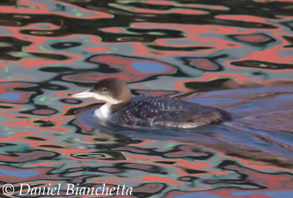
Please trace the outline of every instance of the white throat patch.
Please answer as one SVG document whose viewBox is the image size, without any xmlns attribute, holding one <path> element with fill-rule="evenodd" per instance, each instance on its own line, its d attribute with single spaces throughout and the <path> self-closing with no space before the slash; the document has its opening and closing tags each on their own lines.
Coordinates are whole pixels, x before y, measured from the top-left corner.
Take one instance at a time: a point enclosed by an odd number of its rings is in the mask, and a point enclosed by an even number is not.
<svg viewBox="0 0 293 198">
<path fill-rule="evenodd" d="M 106 101 L 106 105 L 108 103 L 112 104 L 116 104 L 120 103 L 120 101 L 108 96 L 102 95 L 95 93 L 94 92 L 93 97 L 98 100 L 102 100 Z"/>
<path fill-rule="evenodd" d="M 107 103 L 103 105 L 99 108 L 95 110 L 95 116 L 99 118 L 101 120 L 106 120 L 110 118 L 111 114 L 110 105 L 112 104 Z"/>
</svg>

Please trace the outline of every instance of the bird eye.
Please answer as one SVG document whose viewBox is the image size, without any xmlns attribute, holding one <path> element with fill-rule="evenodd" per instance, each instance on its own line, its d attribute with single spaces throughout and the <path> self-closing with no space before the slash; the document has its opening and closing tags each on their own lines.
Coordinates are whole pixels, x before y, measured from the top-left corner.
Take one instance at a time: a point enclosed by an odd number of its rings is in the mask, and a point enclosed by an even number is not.
<svg viewBox="0 0 293 198">
<path fill-rule="evenodd" d="M 106 91 L 109 90 L 105 87 L 104 87 L 100 90 L 102 91 Z"/>
</svg>

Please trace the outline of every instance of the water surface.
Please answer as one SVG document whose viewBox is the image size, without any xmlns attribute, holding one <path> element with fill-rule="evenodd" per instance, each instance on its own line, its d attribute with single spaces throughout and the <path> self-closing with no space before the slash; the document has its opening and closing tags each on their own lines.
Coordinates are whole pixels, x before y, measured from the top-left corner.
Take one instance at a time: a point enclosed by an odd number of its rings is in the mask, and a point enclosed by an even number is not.
<svg viewBox="0 0 293 198">
<path fill-rule="evenodd" d="M 98 187 L 105 183 L 110 187 L 120 185 L 133 187 L 133 197 L 180 197 L 184 198 L 263 197 L 289 197 L 293 195 L 292 173 L 293 157 L 292 153 L 293 81 L 292 31 L 293 27 L 292 4 L 290 0 L 221 1 L 155 0 L 90 0 L 86 1 L 78 0 L 5 0 L 0 3 L 0 138 L 0 186 L 10 183 L 18 187 L 20 183 L 28 183 L 32 186 L 44 186 L 71 183 L 89 187 Z M 131 129 L 99 125 L 91 114 L 102 102 L 74 99 L 68 95 L 90 88 L 96 81 L 108 77 L 116 77 L 128 82 L 133 94 L 166 95 L 201 104 L 222 108 L 233 115 L 233 121 L 224 124 L 185 130 L 163 128 L 159 129 Z"/>
</svg>

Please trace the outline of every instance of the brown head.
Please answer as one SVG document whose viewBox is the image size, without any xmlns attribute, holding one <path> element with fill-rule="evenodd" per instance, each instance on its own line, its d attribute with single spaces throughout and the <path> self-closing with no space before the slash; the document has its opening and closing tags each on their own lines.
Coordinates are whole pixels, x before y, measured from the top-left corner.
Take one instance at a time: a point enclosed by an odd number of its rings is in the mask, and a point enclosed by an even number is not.
<svg viewBox="0 0 293 198">
<path fill-rule="evenodd" d="M 103 79 L 97 82 L 95 86 L 89 90 L 75 94 L 71 95 L 74 97 L 79 98 L 94 98 L 98 100 L 103 100 L 112 105 L 128 103 L 131 99 L 131 93 L 129 88 L 127 84 L 123 81 L 117 78 L 106 78 L 108 79 Z"/>
</svg>

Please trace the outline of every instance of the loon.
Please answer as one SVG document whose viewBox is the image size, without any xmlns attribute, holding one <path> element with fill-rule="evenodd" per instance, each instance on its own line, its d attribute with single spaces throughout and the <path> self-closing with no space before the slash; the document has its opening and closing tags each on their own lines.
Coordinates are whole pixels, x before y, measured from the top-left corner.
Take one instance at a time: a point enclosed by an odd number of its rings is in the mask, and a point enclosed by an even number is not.
<svg viewBox="0 0 293 198">
<path fill-rule="evenodd" d="M 93 88 L 79 93 L 73 94 L 72 97 L 79 98 L 94 98 L 97 100 L 103 100 L 107 102 L 99 108 L 95 110 L 95 116 L 99 119 L 108 122 L 126 127 L 153 127 L 151 126 L 158 127 L 163 126 L 167 127 L 184 128 L 193 128 L 210 124 L 218 124 L 225 121 L 229 121 L 232 119 L 230 114 L 223 110 L 217 108 L 205 106 L 194 103 L 187 102 L 182 100 L 165 96 L 151 96 L 143 95 L 132 97 L 130 89 L 125 82 L 117 78 L 106 78 L 97 82 Z"/>
</svg>

